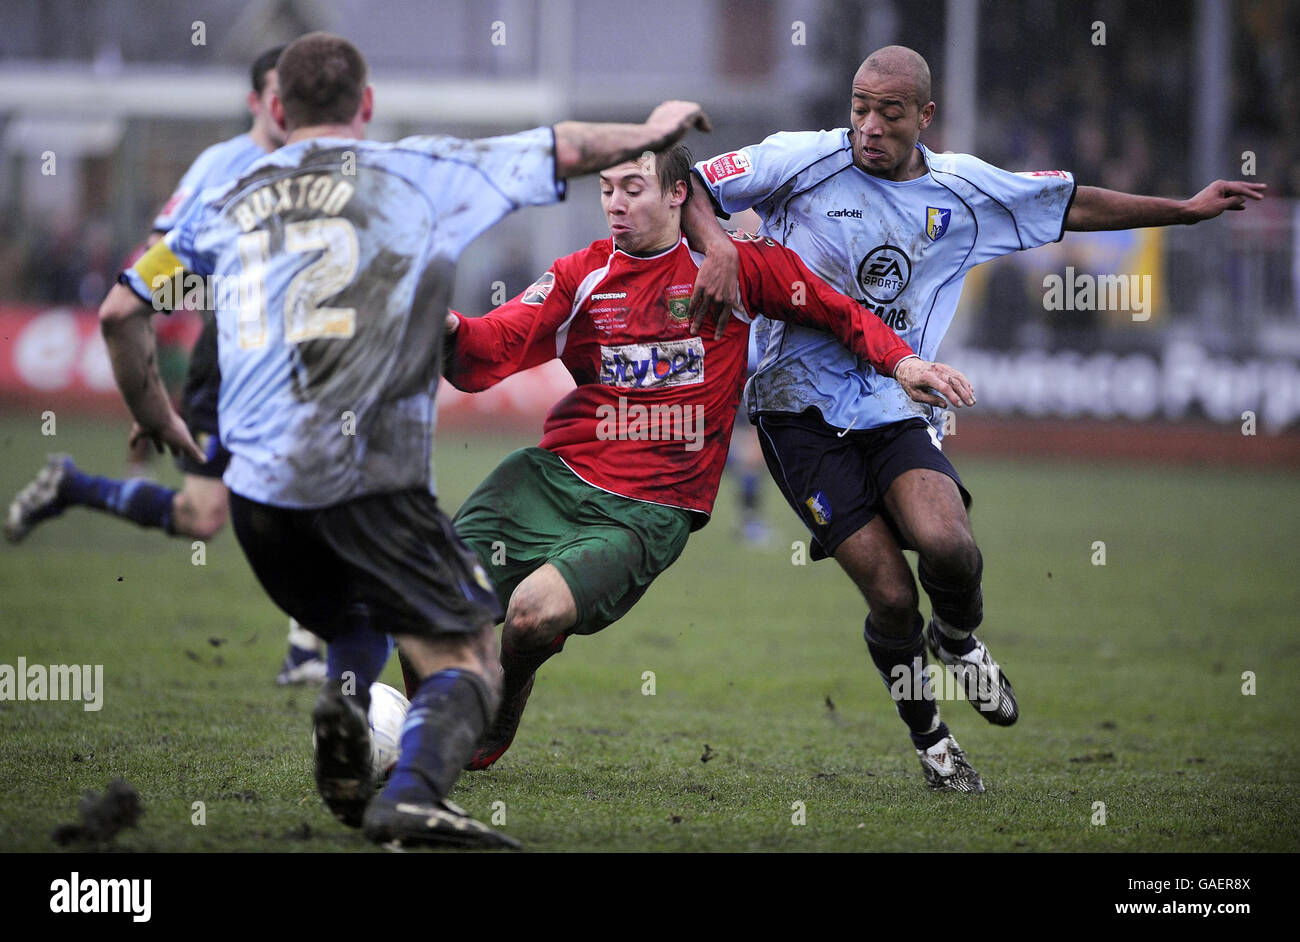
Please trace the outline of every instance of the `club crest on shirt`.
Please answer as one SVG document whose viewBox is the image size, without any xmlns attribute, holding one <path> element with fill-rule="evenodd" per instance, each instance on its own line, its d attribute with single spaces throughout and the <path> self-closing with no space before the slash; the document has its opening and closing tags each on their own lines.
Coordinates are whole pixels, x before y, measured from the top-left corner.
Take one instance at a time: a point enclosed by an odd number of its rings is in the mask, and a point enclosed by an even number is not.
<svg viewBox="0 0 1300 942">
<path fill-rule="evenodd" d="M 951 215 L 951 210 L 945 208 L 927 207 L 926 234 L 931 241 L 936 241 L 943 236 L 948 227 Z"/>
<path fill-rule="evenodd" d="M 816 523 L 820 526 L 826 526 L 831 518 L 832 512 L 830 505 L 823 492 L 819 490 L 806 500 L 806 505 L 810 510 Z"/>
<path fill-rule="evenodd" d="M 689 305 L 689 301 L 693 285 L 671 285 L 666 292 L 666 300 L 670 316 L 676 321 L 684 321 L 687 317 Z"/>
</svg>

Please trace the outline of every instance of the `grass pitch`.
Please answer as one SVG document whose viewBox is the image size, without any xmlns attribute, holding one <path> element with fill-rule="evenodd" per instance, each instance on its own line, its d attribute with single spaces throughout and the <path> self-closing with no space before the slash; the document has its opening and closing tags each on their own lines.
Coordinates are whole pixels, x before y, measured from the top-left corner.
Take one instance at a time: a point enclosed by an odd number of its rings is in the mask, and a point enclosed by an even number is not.
<svg viewBox="0 0 1300 942">
<path fill-rule="evenodd" d="M 986 641 L 1015 682 L 1023 717 L 1012 729 L 992 728 L 965 702 L 943 703 L 943 713 L 989 789 L 979 797 L 932 794 L 860 638 L 865 606 L 832 562 L 794 566 L 792 543 L 807 536 L 769 482 L 764 499 L 776 538 L 765 550 L 736 540 L 734 485 L 725 483 L 715 518 L 627 618 L 596 637 L 576 639 L 542 671 L 514 748 L 492 770 L 463 775 L 453 797 L 481 819 L 505 815 L 504 829 L 540 851 L 1293 851 L 1300 847 L 1300 738 L 1294 705 L 1300 701 L 1300 548 L 1300 483 L 1286 474 L 963 460 L 957 438 L 951 451 L 976 499 L 972 520 L 985 557 Z M 365 851 L 371 846 L 332 820 L 313 792 L 308 719 L 314 693 L 273 686 L 287 621 L 262 594 L 228 530 L 206 546 L 206 565 L 194 565 L 192 545 L 88 511 L 76 510 L 39 528 L 21 546 L 0 545 L 0 664 L 103 664 L 104 708 L 93 713 L 72 702 L 0 702 L 0 850 L 49 851 L 53 827 L 75 820 L 79 795 L 122 775 L 140 792 L 146 814 L 112 846 L 135 851 Z M 43 438 L 36 417 L 0 418 L 0 495 L 5 505 L 52 451 L 70 451 L 87 470 L 121 474 L 126 423 L 60 421 L 57 438 Z M 525 441 L 478 438 L 440 433 L 436 461 L 444 506 L 451 511 L 500 458 Z M 161 479 L 179 481 L 169 462 L 159 462 Z M 1243 695 L 1246 671 L 1253 672 L 1256 693 Z M 400 688 L 395 663 L 384 678 Z"/>
</svg>

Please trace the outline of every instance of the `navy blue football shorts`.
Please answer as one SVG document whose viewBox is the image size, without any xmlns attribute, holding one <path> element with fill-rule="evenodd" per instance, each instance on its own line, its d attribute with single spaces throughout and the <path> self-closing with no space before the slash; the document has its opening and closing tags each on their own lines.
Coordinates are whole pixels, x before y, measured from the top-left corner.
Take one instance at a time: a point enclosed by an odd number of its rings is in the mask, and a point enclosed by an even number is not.
<svg viewBox="0 0 1300 942">
<path fill-rule="evenodd" d="M 812 558 L 816 560 L 830 557 L 843 541 L 880 514 L 903 549 L 911 549 L 885 507 L 884 496 L 895 479 L 911 469 L 931 469 L 953 478 L 968 508 L 972 499 L 950 461 L 936 444 L 924 419 L 915 418 L 872 429 L 841 431 L 825 423 L 819 411 L 811 407 L 800 414 L 768 413 L 755 416 L 761 446 L 769 470 L 788 502 L 812 534 Z"/>
<path fill-rule="evenodd" d="M 418 489 L 371 495 L 324 508 L 295 509 L 270 506 L 230 493 L 230 517 L 239 543 L 261 585 L 277 606 L 327 641 L 364 618 L 376 632 L 430 637 L 474 633 L 502 619 L 495 591 L 476 555 L 459 539 L 449 519 L 426 490 Z"/>
</svg>

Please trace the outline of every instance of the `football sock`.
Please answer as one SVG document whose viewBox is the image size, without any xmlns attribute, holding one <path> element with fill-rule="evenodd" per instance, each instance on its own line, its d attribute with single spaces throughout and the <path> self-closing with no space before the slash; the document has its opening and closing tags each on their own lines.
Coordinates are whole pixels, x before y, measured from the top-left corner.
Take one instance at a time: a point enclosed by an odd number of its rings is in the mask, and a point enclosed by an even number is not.
<svg viewBox="0 0 1300 942">
<path fill-rule="evenodd" d="M 502 701 L 508 702 L 519 693 L 528 680 L 543 663 L 562 650 L 569 635 L 561 633 L 555 640 L 540 648 L 516 649 L 503 638 L 500 658 L 503 670 L 503 680 Z"/>
<path fill-rule="evenodd" d="M 922 633 L 923 619 L 918 612 L 913 632 L 907 639 L 892 639 L 875 635 L 869 615 L 865 622 L 864 635 L 870 655 L 896 706 L 900 717 L 907 726 L 914 746 L 919 749 L 927 749 L 949 735 L 948 727 L 940 719 L 938 707 L 925 669 L 925 645 Z"/>
<path fill-rule="evenodd" d="M 156 527 L 172 533 L 172 508 L 175 491 L 142 478 L 119 480 L 88 474 L 74 467 L 69 467 L 59 488 L 59 500 L 66 506 L 84 506 L 100 510 L 131 520 L 144 527 Z"/>
<path fill-rule="evenodd" d="M 474 751 L 498 704 L 486 683 L 477 674 L 452 668 L 432 674 L 419 684 L 402 729 L 400 758 L 383 793 L 385 800 L 419 802 L 446 796 Z"/>
<path fill-rule="evenodd" d="M 388 658 L 392 643 L 389 637 L 370 628 L 368 614 L 349 612 L 348 629 L 330 640 L 326 657 L 328 676 L 332 679 L 344 679 L 345 692 L 356 697 L 362 708 L 368 710 L 370 701 L 370 686 L 380 675 Z M 350 674 L 354 685 L 350 688 L 346 685 Z"/>
<path fill-rule="evenodd" d="M 940 645 L 951 654 L 963 655 L 974 649 L 975 642 L 971 635 L 982 622 L 983 612 L 982 585 L 982 555 L 980 555 L 972 578 L 962 582 L 947 581 L 938 578 L 926 565 L 923 559 L 918 564 L 918 578 L 931 601 Z"/>
</svg>

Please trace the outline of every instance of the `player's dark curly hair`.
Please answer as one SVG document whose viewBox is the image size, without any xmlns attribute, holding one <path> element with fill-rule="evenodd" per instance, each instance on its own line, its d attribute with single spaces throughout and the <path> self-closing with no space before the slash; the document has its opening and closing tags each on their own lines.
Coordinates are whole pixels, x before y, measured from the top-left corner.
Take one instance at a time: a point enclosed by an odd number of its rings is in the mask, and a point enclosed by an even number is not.
<svg viewBox="0 0 1300 942">
<path fill-rule="evenodd" d="M 315 32 L 304 35 L 288 45 L 277 62 L 280 98 L 284 106 L 286 126 L 290 129 L 320 125 L 349 123 L 357 112 L 366 83 L 367 71 L 365 60 L 355 46 L 341 37 L 323 32 Z"/>
<path fill-rule="evenodd" d="M 277 62 L 286 47 L 285 45 L 279 45 L 263 52 L 253 62 L 250 71 L 251 88 L 259 97 L 265 89 L 267 73 L 276 68 Z"/>
</svg>

